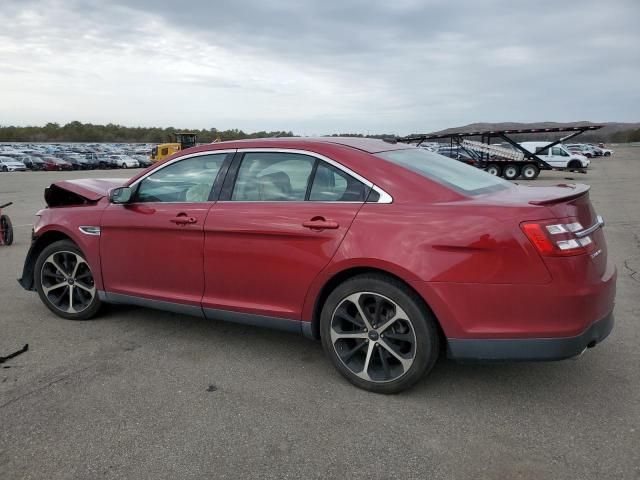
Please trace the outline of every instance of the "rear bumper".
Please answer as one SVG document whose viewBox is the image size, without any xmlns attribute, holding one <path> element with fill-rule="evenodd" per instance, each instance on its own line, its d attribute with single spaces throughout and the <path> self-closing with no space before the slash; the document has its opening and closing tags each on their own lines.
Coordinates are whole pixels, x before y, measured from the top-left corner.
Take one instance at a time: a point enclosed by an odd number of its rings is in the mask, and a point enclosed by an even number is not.
<svg viewBox="0 0 640 480">
<path fill-rule="evenodd" d="M 448 355 L 451 359 L 470 361 L 545 361 L 566 359 L 579 355 L 588 347 L 592 347 L 604 340 L 612 331 L 614 324 L 614 316 L 612 311 L 605 317 L 595 322 L 580 334 L 570 337 L 542 338 L 488 339 L 448 339 Z"/>
</svg>

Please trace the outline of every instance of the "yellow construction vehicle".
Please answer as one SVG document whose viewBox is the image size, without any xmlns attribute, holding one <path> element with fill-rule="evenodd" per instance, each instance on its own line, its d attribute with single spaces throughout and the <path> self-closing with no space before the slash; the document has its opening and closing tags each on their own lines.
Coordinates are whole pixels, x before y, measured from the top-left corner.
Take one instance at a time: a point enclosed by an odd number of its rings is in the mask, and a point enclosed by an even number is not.
<svg viewBox="0 0 640 480">
<path fill-rule="evenodd" d="M 162 160 L 180 151 L 197 145 L 197 133 L 181 132 L 179 133 L 174 133 L 174 142 L 160 144 L 152 148 L 150 159 L 154 163 Z"/>
</svg>

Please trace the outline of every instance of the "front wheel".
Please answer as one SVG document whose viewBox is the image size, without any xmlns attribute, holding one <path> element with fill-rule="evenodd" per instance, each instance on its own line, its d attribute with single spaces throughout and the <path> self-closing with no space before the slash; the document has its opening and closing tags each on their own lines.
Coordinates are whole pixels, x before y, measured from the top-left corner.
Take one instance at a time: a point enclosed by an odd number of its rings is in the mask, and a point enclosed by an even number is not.
<svg viewBox="0 0 640 480">
<path fill-rule="evenodd" d="M 412 386 L 434 365 L 439 353 L 439 338 L 435 319 L 418 296 L 397 280 L 376 274 L 368 274 L 355 277 L 341 284 L 329 295 L 322 309 L 320 325 L 323 347 L 335 367 L 348 381 L 361 388 L 378 393 L 398 393 Z"/>
<path fill-rule="evenodd" d="M 35 286 L 42 301 L 52 312 L 61 317 L 74 320 L 85 320 L 94 317 L 101 307 L 101 302 L 97 294 L 92 271 L 83 253 L 72 241 L 62 240 L 47 246 L 39 255 L 35 265 L 34 274 Z"/>
<path fill-rule="evenodd" d="M 13 235 L 13 229 L 12 224 L 10 218 L 6 215 L 0 215 L 0 235 L 2 235 L 2 243 L 7 246 L 12 244 L 14 236 Z"/>
<path fill-rule="evenodd" d="M 503 173 L 504 178 L 508 180 L 513 180 L 517 179 L 520 174 L 520 170 L 519 166 L 513 164 L 509 164 L 504 168 Z"/>
</svg>

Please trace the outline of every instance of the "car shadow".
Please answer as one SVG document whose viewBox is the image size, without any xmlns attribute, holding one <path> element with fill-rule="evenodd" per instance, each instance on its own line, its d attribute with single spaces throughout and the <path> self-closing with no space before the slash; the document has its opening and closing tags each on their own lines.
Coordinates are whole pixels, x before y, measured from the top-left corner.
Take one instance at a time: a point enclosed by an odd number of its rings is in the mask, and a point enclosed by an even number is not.
<svg viewBox="0 0 640 480">
<path fill-rule="evenodd" d="M 124 322 L 153 336 L 180 335 L 180 349 L 203 349 L 203 345 L 222 344 L 227 351 L 244 352 L 249 344 L 254 355 L 246 360 L 260 362 L 261 354 L 268 355 L 269 361 L 286 367 L 289 375 L 305 375 L 316 375 L 318 382 L 349 384 L 337 373 L 324 353 L 321 342 L 309 339 L 297 334 L 252 326 L 188 316 L 138 307 L 119 305 L 109 305 L 105 312 L 96 320 Z M 600 388 L 600 383 L 588 381 L 589 377 L 597 378 L 608 373 L 601 370 L 603 362 L 591 361 L 588 357 L 598 353 L 589 351 L 580 359 L 555 362 L 483 363 L 459 363 L 441 355 L 433 369 L 412 388 L 395 397 L 417 398 L 424 399 L 465 395 L 486 400 L 520 396 L 523 402 L 539 396 L 553 395 L 559 398 L 583 397 Z M 143 344 L 147 336 L 137 340 Z M 200 355 L 208 355 L 206 348 Z"/>
</svg>

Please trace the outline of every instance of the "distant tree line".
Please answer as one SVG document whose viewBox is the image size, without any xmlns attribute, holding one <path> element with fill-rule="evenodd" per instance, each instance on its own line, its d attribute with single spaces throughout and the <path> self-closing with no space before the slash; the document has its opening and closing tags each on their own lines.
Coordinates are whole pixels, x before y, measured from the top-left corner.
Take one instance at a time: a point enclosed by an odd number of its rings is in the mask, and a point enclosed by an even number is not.
<svg viewBox="0 0 640 480">
<path fill-rule="evenodd" d="M 223 141 L 255 138 L 278 137 L 291 137 L 295 135 L 290 131 L 263 131 L 248 133 L 238 129 L 220 130 L 215 128 L 205 129 L 184 129 L 172 127 L 165 128 L 149 127 L 129 127 L 113 124 L 99 125 L 74 121 L 63 125 L 56 123 L 48 123 L 44 126 L 0 126 L 0 141 L 11 142 L 69 142 L 160 143 L 170 141 L 174 133 L 182 131 L 195 132 L 198 136 L 198 141 L 204 143 L 212 142 L 218 138 Z M 598 142 L 603 141 L 617 143 L 640 142 L 640 129 L 630 129 L 604 135 L 598 131 L 585 133 L 575 140 L 581 142 Z M 395 134 L 383 134 L 365 135 L 357 133 L 341 133 L 331 135 L 336 136 L 371 138 L 394 138 Z M 523 141 L 531 138 L 525 136 L 513 136 L 515 140 Z"/>
<path fill-rule="evenodd" d="M 205 143 L 211 142 L 218 138 L 223 141 L 256 138 L 293 136 L 292 131 L 263 131 L 248 133 L 238 129 L 220 130 L 214 128 L 208 129 L 183 129 L 172 127 L 165 128 L 143 127 L 127 127 L 115 124 L 99 125 L 75 121 L 62 125 L 55 123 L 48 123 L 44 126 L 0 126 L 0 141 L 11 142 L 75 142 L 152 143 L 163 143 L 171 140 L 174 133 L 184 131 L 195 132 L 198 136 L 198 141 Z"/>
</svg>

